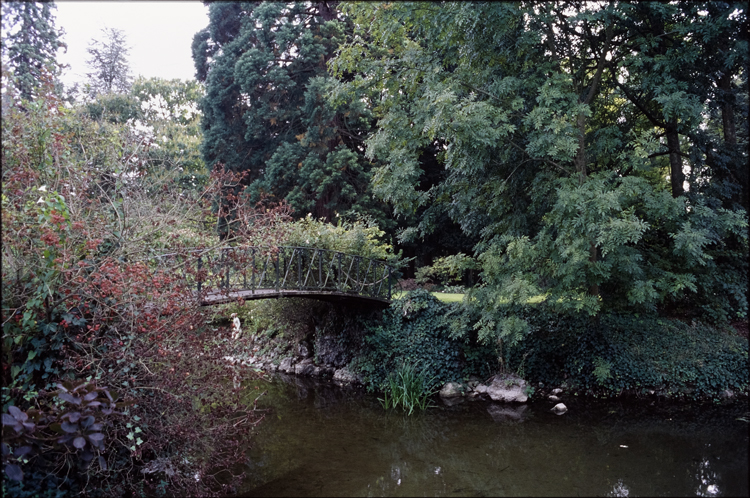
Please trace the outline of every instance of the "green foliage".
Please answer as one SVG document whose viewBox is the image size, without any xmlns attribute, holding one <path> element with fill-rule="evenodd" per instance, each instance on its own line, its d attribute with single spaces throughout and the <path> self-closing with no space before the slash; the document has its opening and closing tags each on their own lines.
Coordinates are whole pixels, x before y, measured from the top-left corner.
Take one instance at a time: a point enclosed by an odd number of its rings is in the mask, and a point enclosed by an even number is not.
<svg viewBox="0 0 750 498">
<path fill-rule="evenodd" d="M 180 203 L 180 191 L 150 177 L 147 181 L 139 180 L 148 160 L 141 155 L 142 138 L 126 125 L 104 120 L 95 123 L 80 109 L 66 110 L 54 94 L 48 93 L 27 105 L 24 112 L 14 106 L 3 116 L 3 195 L 2 199 L 3 233 L 3 289 L 2 298 L 4 359 L 10 366 L 6 380 L 9 385 L 27 390 L 37 390 L 65 373 L 64 364 L 70 369 L 70 357 L 80 336 L 99 331 L 103 323 L 96 323 L 122 311 L 112 305 L 132 298 L 103 296 L 97 279 L 119 278 L 107 256 L 123 257 L 114 267 L 130 255 L 139 258 L 175 242 L 162 228 L 174 222 L 174 211 L 186 216 L 192 209 Z M 147 195 L 148 188 L 157 188 L 162 211 L 154 206 L 156 199 Z M 131 277 L 139 273 L 131 265 Z"/>
<path fill-rule="evenodd" d="M 446 316 L 456 305 L 443 304 L 425 290 L 407 292 L 402 298 L 393 301 L 390 307 L 383 314 L 382 323 L 370 326 L 365 336 L 361 354 L 355 366 L 362 376 L 369 389 L 393 393 L 390 386 L 391 379 L 399 385 L 398 371 L 405 365 L 413 371 L 415 365 L 419 365 L 421 375 L 424 379 L 424 389 L 431 389 L 447 382 L 459 379 L 469 375 L 488 375 L 496 364 L 496 352 L 493 346 L 479 345 L 472 341 L 468 332 L 456 333 Z"/>
<path fill-rule="evenodd" d="M 406 217 L 427 207 L 448 213 L 466 234 L 480 238 L 473 251 L 480 263 L 485 290 L 475 296 L 485 334 L 514 328 L 492 315 L 499 302 L 523 303 L 529 295 L 544 294 L 557 309 L 595 314 L 605 311 L 640 311 L 678 306 L 699 308 L 705 318 L 725 320 L 747 315 L 746 292 L 747 256 L 747 209 L 738 200 L 747 198 L 746 171 L 747 155 L 735 147 L 748 138 L 730 131 L 736 126 L 746 130 L 747 119 L 737 114 L 747 99 L 747 89 L 738 86 L 745 76 L 739 60 L 747 60 L 747 41 L 739 34 L 746 17 L 745 6 L 724 4 L 580 4 L 444 3 L 347 3 L 343 8 L 356 27 L 330 65 L 344 93 L 356 94 L 372 104 L 378 127 L 367 139 L 367 157 L 379 161 L 373 176 L 374 192 L 394 206 L 395 212 Z M 445 229 L 423 210 L 422 218 L 403 232 L 402 240 L 424 231 Z M 433 175 L 423 159 L 434 152 L 443 175 Z"/>
<path fill-rule="evenodd" d="M 96 121 L 126 125 L 129 133 L 139 137 L 141 166 L 153 175 L 166 176 L 175 176 L 180 187 L 192 189 L 206 188 L 209 178 L 199 150 L 202 138 L 198 105 L 204 93 L 202 85 L 194 81 L 169 80 L 138 77 L 127 93 L 112 92 L 89 95 L 80 106 L 80 112 Z"/>
<path fill-rule="evenodd" d="M 84 108 L 87 115 L 93 119 L 98 121 L 105 120 L 111 123 L 115 123 L 119 124 L 133 122 L 142 117 L 141 105 L 139 101 L 129 94 L 115 93 L 107 93 L 105 94 L 98 94 L 84 104 Z"/>
<path fill-rule="evenodd" d="M 684 198 L 674 198 L 653 188 L 647 181 L 635 177 L 617 178 L 608 175 L 592 175 L 584 186 L 578 186 L 574 180 L 560 180 L 553 209 L 546 215 L 542 230 L 534 237 L 503 237 L 479 258 L 483 262 L 485 284 L 498 290 L 492 297 L 522 303 L 531 295 L 544 292 L 552 305 L 564 310 L 583 310 L 595 315 L 600 309 L 627 308 L 638 310 L 685 299 L 698 291 L 699 275 L 714 273 L 719 270 L 711 254 L 730 241 L 747 252 L 746 219 L 743 213 L 722 209 L 712 210 L 701 204 L 686 207 Z M 724 292 L 722 298 L 743 317 L 747 312 L 747 302 L 738 295 Z M 744 264 L 735 259 L 739 271 L 719 278 L 747 280 L 742 277 Z M 588 285 L 594 283 L 601 290 L 601 300 L 590 295 Z M 518 292 L 518 285 L 528 286 L 527 292 Z M 592 243 L 596 248 L 596 257 L 592 257 Z M 713 268 L 713 272 L 703 271 L 705 267 Z"/>
<path fill-rule="evenodd" d="M 137 99 L 142 115 L 140 119 L 142 125 L 148 129 L 152 140 L 148 152 L 152 169 L 180 172 L 177 179 L 180 185 L 186 188 L 195 188 L 204 187 L 208 181 L 208 173 L 200 153 L 202 135 L 198 105 L 205 92 L 203 86 L 196 81 L 166 80 L 159 78 L 146 78 L 139 77 L 134 82 L 130 92 L 133 98 Z"/>
<path fill-rule="evenodd" d="M 385 409 L 401 407 L 408 415 L 412 415 L 415 409 L 424 410 L 431 406 L 430 401 L 430 397 L 437 392 L 436 387 L 427 387 L 434 384 L 426 376 L 424 370 L 420 371 L 413 365 L 404 363 L 399 366 L 397 370 L 391 373 L 388 377 L 384 392 L 384 397 L 378 399 Z"/>
<path fill-rule="evenodd" d="M 516 368 L 522 364 L 527 378 L 534 383 L 542 382 L 546 385 L 559 385 L 564 382 L 577 392 L 610 396 L 615 396 L 624 391 L 641 395 L 651 389 L 670 397 L 717 398 L 724 390 L 741 391 L 748 389 L 748 355 L 747 342 L 735 334 L 700 323 L 687 324 L 677 320 L 648 315 L 637 315 L 602 313 L 595 321 L 583 314 L 566 315 L 557 313 L 543 304 L 525 309 L 523 317 L 529 324 L 529 332 L 513 346 L 506 350 L 506 361 L 509 368 Z"/>
<path fill-rule="evenodd" d="M 150 141 L 127 122 L 105 118 L 95 122 L 82 107 L 66 109 L 48 81 L 34 102 L 19 101 L 5 86 L 10 80 L 3 77 L 2 164 L 2 335 L 3 355 L 2 402 L 13 422 L 4 415 L 5 431 L 26 423 L 48 431 L 40 441 L 41 451 L 29 459 L 23 444 L 13 443 L 3 457 L 11 460 L 10 478 L 24 472 L 24 481 L 5 486 L 22 496 L 32 487 L 40 494 L 55 496 L 55 492 L 123 495 L 146 483 L 134 462 L 173 458 L 184 470 L 170 478 L 170 490 L 176 485 L 188 494 L 203 494 L 214 482 L 210 469 L 219 459 L 216 452 L 234 452 L 236 436 L 253 414 L 226 392 L 226 368 L 221 362 L 221 342 L 203 351 L 204 342 L 192 343 L 203 324 L 202 312 L 188 300 L 184 281 L 175 271 L 151 264 L 152 252 L 180 251 L 201 235 L 190 218 L 201 223 L 206 206 L 179 186 L 166 170 L 154 171 L 147 150 Z M 83 379 L 98 386 L 117 386 L 124 400 L 135 401 L 122 424 L 113 424 L 111 433 L 96 425 L 107 416 L 107 394 L 92 385 L 77 386 Z M 201 390 L 199 398 L 211 404 L 210 414 L 181 402 L 184 390 Z M 229 439 L 218 444 L 189 427 L 219 427 L 213 434 Z M 67 391 L 54 398 L 46 396 L 59 382 Z M 106 471 L 98 458 L 85 459 L 100 454 L 106 458 Z M 182 452 L 200 455 L 187 463 Z M 194 475 L 205 471 L 207 476 L 196 482 Z M 34 408 L 46 422 L 32 418 Z M 241 405 L 245 420 L 236 420 Z"/>
<path fill-rule="evenodd" d="M 20 92 L 21 99 L 32 100 L 38 96 L 40 88 L 49 77 L 56 77 L 62 69 L 56 58 L 58 49 L 66 46 L 61 40 L 61 31 L 55 28 L 53 9 L 57 7 L 51 2 L 30 2 L 11 1 L 2 3 L 2 60 L 4 70 L 8 70 L 8 75 L 13 79 L 15 88 Z"/>
<path fill-rule="evenodd" d="M 446 285 L 455 284 L 461 280 L 465 271 L 470 270 L 478 269 L 476 261 L 472 258 L 462 253 L 438 258 L 433 261 L 432 265 L 418 268 L 415 275 L 417 283 L 422 284 L 426 283 L 431 280 L 435 280 L 439 284 Z"/>
<path fill-rule="evenodd" d="M 370 111 L 357 98 L 341 94 L 333 104 L 327 100 L 326 94 L 335 90 L 326 65 L 343 38 L 344 23 L 340 21 L 334 4 L 293 2 L 289 3 L 266 2 L 258 4 L 246 3 L 213 3 L 209 5 L 209 26 L 194 36 L 193 53 L 198 79 L 206 84 L 206 94 L 201 104 L 204 139 L 202 145 L 203 158 L 210 168 L 220 162 L 230 171 L 248 173 L 243 182 L 254 203 L 269 196 L 276 201 L 285 200 L 301 218 L 307 213 L 330 222 L 338 216 L 354 219 L 358 214 L 376 218 L 383 228 L 390 228 L 384 205 L 372 198 L 370 183 L 372 163 L 364 158 L 362 143 L 371 123 Z"/>
<path fill-rule="evenodd" d="M 610 363 L 598 356 L 595 357 L 593 362 L 594 366 L 593 375 L 596 380 L 600 385 L 604 385 L 607 379 L 609 379 L 612 377 L 611 372 L 611 367 Z"/>
<path fill-rule="evenodd" d="M 315 219 L 310 215 L 304 218 L 292 223 L 287 227 L 288 233 L 285 238 L 284 244 L 294 246 L 319 248 L 342 252 L 385 261 L 392 265 L 399 266 L 400 254 L 394 253 L 393 247 L 385 241 L 385 233 L 372 220 L 362 219 L 352 222 L 339 219 L 336 225 L 328 223 L 321 219 Z"/>
</svg>

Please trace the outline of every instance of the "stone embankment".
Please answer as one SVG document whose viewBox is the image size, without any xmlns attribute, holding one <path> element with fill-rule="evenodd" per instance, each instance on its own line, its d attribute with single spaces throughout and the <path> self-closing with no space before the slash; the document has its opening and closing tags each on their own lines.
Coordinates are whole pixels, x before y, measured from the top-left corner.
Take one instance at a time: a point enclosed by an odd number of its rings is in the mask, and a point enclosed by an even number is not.
<svg viewBox="0 0 750 498">
<path fill-rule="evenodd" d="M 447 382 L 438 393 L 445 404 L 452 405 L 468 400 L 479 399 L 488 399 L 502 404 L 493 405 L 489 410 L 494 419 L 505 419 L 520 420 L 526 405 L 520 405 L 528 400 L 530 390 L 525 380 L 512 374 L 499 373 L 482 383 L 479 378 L 472 378 L 467 382 L 463 383 L 457 382 Z M 546 398 L 551 402 L 558 403 L 550 410 L 559 415 L 567 412 L 567 407 L 560 402 L 563 389 L 557 388 Z"/>
<path fill-rule="evenodd" d="M 361 379 L 346 366 L 352 359 L 351 354 L 337 343 L 335 339 L 329 336 L 323 336 L 315 339 L 314 344 L 310 344 L 306 341 L 302 341 L 293 346 L 282 342 L 272 344 L 268 342 L 262 344 L 259 340 L 251 341 L 249 351 L 225 357 L 226 361 L 231 364 L 240 364 L 271 373 L 280 373 L 332 380 L 340 384 L 361 384 Z"/>
<path fill-rule="evenodd" d="M 273 344 L 251 341 L 249 350 L 233 356 L 226 356 L 225 360 L 230 364 L 239 364 L 271 373 L 278 373 L 329 380 L 340 385 L 354 385 L 361 384 L 362 380 L 348 365 L 353 358 L 350 352 L 331 336 L 316 337 L 313 344 L 303 340 L 294 345 L 279 343 Z M 497 420 L 518 421 L 522 419 L 529 393 L 533 391 L 524 379 L 512 374 L 499 373 L 484 381 L 476 377 L 472 377 L 466 382 L 448 382 L 439 391 L 440 398 L 445 405 L 451 406 L 469 400 L 483 400 L 494 401 L 489 410 L 493 418 Z M 568 410 L 562 402 L 563 388 L 555 388 L 545 398 L 552 403 L 556 403 L 550 410 L 560 416 Z"/>
</svg>

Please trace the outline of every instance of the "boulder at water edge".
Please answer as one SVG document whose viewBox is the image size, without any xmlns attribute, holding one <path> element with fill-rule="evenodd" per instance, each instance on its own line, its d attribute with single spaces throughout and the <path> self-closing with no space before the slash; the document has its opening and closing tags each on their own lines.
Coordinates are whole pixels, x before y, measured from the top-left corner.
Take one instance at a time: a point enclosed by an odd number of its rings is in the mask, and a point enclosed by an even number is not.
<svg viewBox="0 0 750 498">
<path fill-rule="evenodd" d="M 315 368 L 312 358 L 307 358 L 302 361 L 294 366 L 294 373 L 297 375 L 302 375 L 304 376 L 312 374 Z"/>
<path fill-rule="evenodd" d="M 265 370 L 271 373 L 278 371 L 279 367 L 278 365 L 272 362 L 269 362 L 264 366 Z"/>
<path fill-rule="evenodd" d="M 443 386 L 439 392 L 439 395 L 443 398 L 448 398 L 459 397 L 464 396 L 464 391 L 463 387 L 460 383 L 454 382 L 448 382 Z"/>
<path fill-rule="evenodd" d="M 517 376 L 505 374 L 498 374 L 493 378 L 492 382 L 487 388 L 486 392 L 492 400 L 506 402 L 517 402 L 522 403 L 527 401 L 528 397 L 525 392 L 526 390 L 526 382 Z"/>
<path fill-rule="evenodd" d="M 333 376 L 333 381 L 344 384 L 360 383 L 360 378 L 346 367 L 335 370 Z"/>
<path fill-rule="evenodd" d="M 282 359 L 279 365 L 278 369 L 280 372 L 287 373 L 293 373 L 294 371 L 294 358 L 288 357 L 283 359 Z"/>
<path fill-rule="evenodd" d="M 567 407 L 562 403 L 558 403 L 550 410 L 552 411 L 558 415 L 562 415 L 563 414 L 567 411 Z"/>
</svg>

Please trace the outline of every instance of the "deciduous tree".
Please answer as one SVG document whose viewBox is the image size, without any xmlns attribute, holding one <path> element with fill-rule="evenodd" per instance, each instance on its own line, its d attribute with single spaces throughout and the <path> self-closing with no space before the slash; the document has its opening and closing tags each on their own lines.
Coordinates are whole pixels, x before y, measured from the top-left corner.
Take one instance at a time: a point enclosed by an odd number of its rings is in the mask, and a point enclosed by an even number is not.
<svg viewBox="0 0 750 498">
<path fill-rule="evenodd" d="M 86 74 L 89 78 L 92 90 L 96 93 L 126 93 L 131 85 L 130 65 L 127 58 L 129 49 L 126 44 L 125 34 L 120 30 L 113 28 L 103 28 L 101 39 L 91 39 L 87 51 L 91 57 L 86 61 L 93 71 Z"/>
<path fill-rule="evenodd" d="M 712 304 L 702 311 L 725 318 L 746 314 L 746 262 L 735 256 L 747 252 L 747 213 L 736 205 L 727 210 L 715 195 L 702 188 L 716 180 L 710 170 L 702 167 L 707 151 L 701 129 L 706 120 L 717 125 L 710 109 L 719 105 L 710 81 L 696 84 L 689 64 L 725 36 L 732 47 L 713 69 L 736 67 L 734 75 L 741 78 L 744 70 L 729 63 L 737 58 L 746 62 L 746 45 L 732 39 L 744 8 L 706 8 L 706 20 L 696 23 L 701 7 L 660 4 L 553 2 L 519 3 L 351 3 L 344 8 L 358 28 L 332 64 L 345 86 L 374 96 L 377 130 L 367 140 L 367 157 L 383 162 L 374 174 L 375 192 L 403 214 L 440 202 L 465 232 L 482 238 L 474 249 L 483 266 L 484 287 L 475 296 L 483 312 L 479 327 L 491 336 L 519 329 L 496 319 L 498 302 L 524 302 L 530 295 L 543 294 L 551 306 L 596 314 L 603 308 L 641 309 L 678 303 Z M 421 153 L 436 146 L 445 175 L 433 189 L 421 190 Z M 711 298 L 720 287 L 700 288 L 705 273 L 717 274 L 732 290 Z M 348 81 L 343 78 L 346 73 L 359 75 Z"/>
<path fill-rule="evenodd" d="M 139 120 L 150 132 L 153 138 L 153 145 L 149 151 L 151 168 L 182 172 L 179 179 L 183 186 L 195 187 L 204 184 L 208 176 L 200 151 L 202 132 L 200 125 L 200 113 L 198 106 L 204 94 L 203 85 L 194 80 L 190 81 L 177 79 L 169 80 L 158 78 L 146 78 L 138 77 L 132 86 L 130 95 L 138 102 L 141 113 Z"/>
</svg>

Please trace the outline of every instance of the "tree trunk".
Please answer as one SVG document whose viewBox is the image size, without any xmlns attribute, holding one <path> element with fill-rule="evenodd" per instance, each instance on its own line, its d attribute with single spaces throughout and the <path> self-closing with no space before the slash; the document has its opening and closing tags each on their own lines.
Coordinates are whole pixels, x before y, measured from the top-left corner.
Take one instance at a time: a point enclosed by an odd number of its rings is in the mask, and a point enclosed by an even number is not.
<svg viewBox="0 0 750 498">
<path fill-rule="evenodd" d="M 579 185 L 584 185 L 587 176 L 586 165 L 587 157 L 586 159 L 585 136 L 585 131 L 586 119 L 582 112 L 577 119 L 577 125 L 579 134 L 578 139 L 578 149 L 574 161 L 579 180 Z"/>
<path fill-rule="evenodd" d="M 322 1 L 317 3 L 317 7 L 323 21 L 330 21 L 336 19 L 336 7 L 337 1 Z"/>
<path fill-rule="evenodd" d="M 589 90 L 585 98 L 579 101 L 587 105 L 591 104 L 598 90 L 598 86 L 601 80 L 606 63 L 606 56 L 609 51 L 611 41 L 613 37 L 613 27 L 610 21 L 605 28 L 605 40 L 597 65 L 596 71 L 592 78 Z M 577 116 L 577 125 L 579 134 L 578 139 L 578 150 L 574 161 L 579 178 L 579 185 L 584 185 L 587 175 L 587 159 L 585 142 L 586 124 L 586 116 L 582 113 Z M 590 241 L 590 245 L 589 249 L 590 255 L 589 261 L 593 264 L 597 262 L 598 256 L 598 251 L 594 241 Z M 595 296 L 599 296 L 599 287 L 597 283 L 589 283 L 589 293 Z"/>
<path fill-rule="evenodd" d="M 670 172 L 671 185 L 672 189 L 672 194 L 674 198 L 684 195 L 684 183 L 685 177 L 682 168 L 682 161 L 679 140 L 679 135 L 677 131 L 676 123 L 673 121 L 667 124 L 666 130 L 667 146 L 669 150 Z"/>
<path fill-rule="evenodd" d="M 736 131 L 734 113 L 734 108 L 731 97 L 731 77 L 729 73 L 724 73 L 718 82 L 722 95 L 722 105 L 721 109 L 722 115 L 722 123 L 725 142 L 730 145 L 736 145 Z"/>
</svg>

